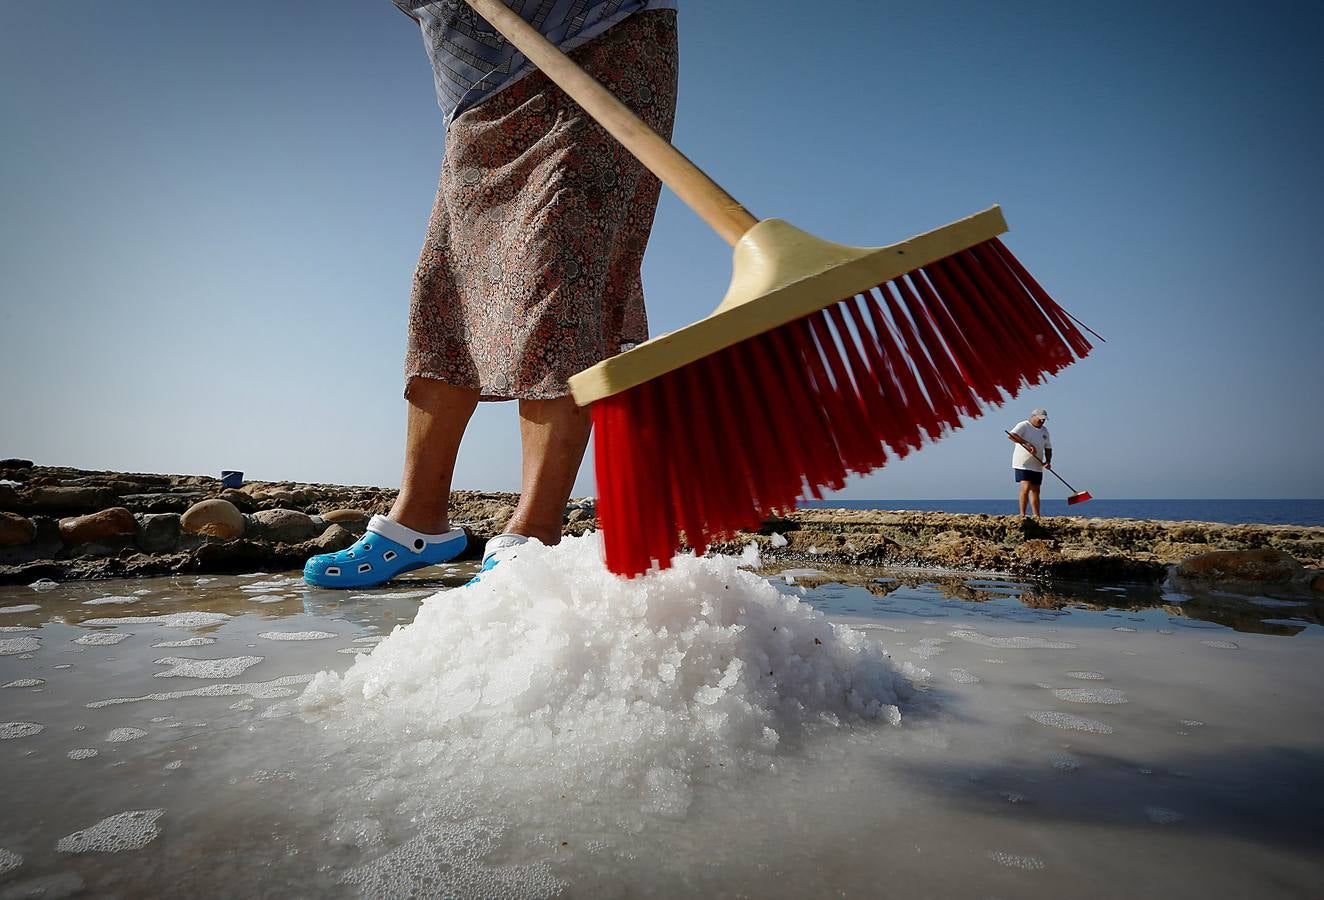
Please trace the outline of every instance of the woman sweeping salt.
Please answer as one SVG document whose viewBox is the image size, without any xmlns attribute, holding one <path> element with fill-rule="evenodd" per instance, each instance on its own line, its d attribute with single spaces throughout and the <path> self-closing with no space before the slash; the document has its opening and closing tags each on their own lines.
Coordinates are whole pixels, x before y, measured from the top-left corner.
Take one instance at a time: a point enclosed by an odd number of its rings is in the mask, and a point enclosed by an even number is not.
<svg viewBox="0 0 1324 900">
<path fill-rule="evenodd" d="M 393 0 L 421 28 L 448 127 L 438 189 L 414 282 L 408 321 L 405 384 L 408 413 L 405 462 L 400 493 L 388 516 L 374 515 L 363 538 L 345 551 L 312 557 L 305 566 L 306 581 L 322 587 L 358 588 L 380 584 L 404 572 L 453 559 L 465 549 L 465 533 L 448 522 L 448 499 L 455 461 L 467 423 L 479 401 L 518 400 L 524 473 L 519 504 L 505 528 L 484 550 L 483 572 L 531 537 L 549 545 L 559 543 L 564 510 L 587 444 L 591 421 L 569 396 L 569 376 L 648 337 L 639 271 L 661 189 L 658 180 L 462 1 Z M 663 136 L 671 133 L 676 95 L 677 50 L 675 0 L 505 0 Z"/>
</svg>

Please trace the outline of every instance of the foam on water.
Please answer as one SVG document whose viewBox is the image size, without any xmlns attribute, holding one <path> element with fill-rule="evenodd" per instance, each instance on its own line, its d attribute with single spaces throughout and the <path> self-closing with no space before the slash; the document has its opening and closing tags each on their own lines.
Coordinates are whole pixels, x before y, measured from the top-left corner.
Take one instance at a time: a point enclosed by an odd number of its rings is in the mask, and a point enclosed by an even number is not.
<svg viewBox="0 0 1324 900">
<path fill-rule="evenodd" d="M 1105 676 L 1101 673 L 1089 671 L 1074 671 L 1066 673 L 1068 677 L 1084 680 L 1104 680 Z"/>
<path fill-rule="evenodd" d="M 109 596 L 83 601 L 83 605 L 112 605 L 127 604 L 135 602 L 139 599 L 137 596 L 129 595 L 131 596 Z"/>
<path fill-rule="evenodd" d="M 192 697 L 211 697 L 245 695 L 258 699 L 286 696 L 288 687 L 307 684 L 313 680 L 314 675 L 294 675 L 281 677 L 267 682 L 235 684 L 231 683 L 215 684 L 194 689 L 168 692 L 158 692 L 136 697 L 111 698 L 87 703 L 85 708 L 94 709 L 114 705 L 150 701 L 167 701 Z"/>
<path fill-rule="evenodd" d="M 121 743 L 139 739 L 147 735 L 146 731 L 132 727 L 120 727 L 112 730 L 105 739 L 108 743 Z"/>
<path fill-rule="evenodd" d="M 36 611 L 42 608 L 37 604 L 21 604 L 12 606 L 0 607 L 0 614 L 15 614 Z"/>
<path fill-rule="evenodd" d="M 76 832 L 58 840 L 56 851 L 67 853 L 79 853 L 94 852 L 113 853 L 141 849 L 156 839 L 162 832 L 157 822 L 165 812 L 164 808 L 127 811 L 105 818 L 89 828 Z"/>
<path fill-rule="evenodd" d="M 0 633 L 22 633 L 35 631 L 39 630 L 33 626 L 0 626 Z"/>
<path fill-rule="evenodd" d="M 1027 714 L 1029 718 L 1040 724 L 1061 729 L 1079 731 L 1095 734 L 1111 734 L 1114 730 L 1112 726 L 1090 719 L 1076 715 L 1052 711 L 1035 711 Z"/>
<path fill-rule="evenodd" d="M 29 636 L 24 636 L 20 638 L 0 639 L 0 656 L 7 656 L 33 652 L 41 647 L 40 639 Z"/>
<path fill-rule="evenodd" d="M 382 747 L 383 765 L 413 780 L 423 771 L 437 788 L 463 786 L 505 797 L 630 796 L 649 811 L 681 816 L 689 806 L 693 782 L 739 768 L 768 768 L 778 751 L 795 746 L 819 729 L 900 721 L 898 704 L 909 688 L 899 669 L 919 676 L 922 670 L 893 664 L 877 642 L 774 588 L 729 557 L 679 557 L 672 568 L 638 580 L 622 580 L 605 571 L 598 535 L 567 539 L 556 549 L 532 544 L 474 585 L 446 591 L 424 602 L 413 624 L 399 628 L 342 675 L 324 671 L 310 684 L 300 703 L 323 719 L 328 732 Z"/>
<path fill-rule="evenodd" d="M 337 637 L 337 634 L 323 631 L 304 631 L 302 632 L 262 632 L 258 636 L 264 639 L 276 641 L 310 641 Z"/>
<path fill-rule="evenodd" d="M 59 583 L 51 579 L 46 578 L 42 578 L 30 584 L 30 588 L 39 592 L 44 592 L 56 589 L 60 587 Z"/>
<path fill-rule="evenodd" d="M 7 722 L 0 724 L 0 740 L 10 740 L 33 736 L 45 729 L 43 724 L 31 722 Z"/>
<path fill-rule="evenodd" d="M 12 688 L 35 687 L 45 683 L 44 679 L 36 678 L 23 678 L 10 681 L 0 686 L 0 688 Z"/>
<path fill-rule="evenodd" d="M 1221 649 L 1239 649 L 1239 645 L 1233 641 L 1215 640 L 1200 640 L 1201 644 L 1212 648 Z"/>
<path fill-rule="evenodd" d="M 1147 818 L 1154 823 L 1166 825 L 1175 823 L 1181 821 L 1184 817 L 1181 813 L 1164 807 L 1150 806 L 1145 809 L 1145 813 Z"/>
<path fill-rule="evenodd" d="M 77 748 L 68 751 L 67 758 L 74 760 L 81 760 L 96 757 L 100 752 L 94 748 Z"/>
<path fill-rule="evenodd" d="M 152 648 L 184 648 L 189 647 L 204 646 L 216 643 L 216 639 L 211 637 L 200 636 L 186 639 L 160 642 L 152 644 Z"/>
<path fill-rule="evenodd" d="M 1006 867 L 1026 870 L 1030 871 L 1041 870 L 1045 868 L 1045 862 L 1033 856 L 1013 854 L 1005 851 L 988 851 L 988 857 L 998 864 Z"/>
<path fill-rule="evenodd" d="M 503 829 L 500 821 L 478 818 L 463 823 L 445 823 L 429 826 L 416 836 L 390 852 L 346 874 L 343 881 L 354 886 L 359 896 L 380 898 L 447 897 L 490 897 L 514 900 L 550 897 L 559 893 L 567 886 L 553 875 L 548 864 L 489 867 L 482 859 L 495 848 Z"/>
<path fill-rule="evenodd" d="M 194 611 L 150 616 L 99 618 L 85 620 L 79 624 L 85 626 L 107 626 L 141 624 L 168 627 L 202 627 L 221 624 L 232 619 L 230 615 L 222 613 Z"/>
<path fill-rule="evenodd" d="M 155 673 L 154 677 L 160 678 L 181 677 L 210 679 L 215 678 L 236 678 L 249 668 L 263 661 L 264 657 L 248 656 L 240 657 L 215 659 L 163 658 L 155 660 L 155 664 L 171 666 L 167 670 Z"/>
<path fill-rule="evenodd" d="M 967 670 L 960 668 L 956 668 L 949 671 L 950 676 L 957 684 L 971 684 L 980 683 L 981 679 Z"/>
<path fill-rule="evenodd" d="M 1118 689 L 1106 688 L 1082 688 L 1078 689 L 1061 689 L 1053 691 L 1054 697 L 1060 700 L 1069 702 L 1093 704 L 1119 704 L 1127 702 L 1124 692 Z"/>
<path fill-rule="evenodd" d="M 3 848 L 0 848 L 0 875 L 3 875 L 21 866 L 23 862 L 23 856 Z"/>
<path fill-rule="evenodd" d="M 981 646 L 1000 649 L 1075 649 L 1078 645 L 1071 642 L 1050 640 L 1045 638 L 1020 636 L 1010 637 L 994 637 L 985 635 L 972 629 L 959 629 L 948 633 L 953 637 Z"/>
<path fill-rule="evenodd" d="M 94 632 L 81 636 L 72 642 L 76 644 L 90 646 L 113 646 L 130 637 L 130 633 L 116 633 Z"/>
</svg>

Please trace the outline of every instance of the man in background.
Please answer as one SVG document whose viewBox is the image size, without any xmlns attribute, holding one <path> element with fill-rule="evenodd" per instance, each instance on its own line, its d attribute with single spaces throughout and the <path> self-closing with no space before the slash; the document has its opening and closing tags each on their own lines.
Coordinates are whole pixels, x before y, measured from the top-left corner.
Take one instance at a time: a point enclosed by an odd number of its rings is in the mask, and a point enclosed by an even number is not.
<svg viewBox="0 0 1324 900">
<path fill-rule="evenodd" d="M 1051 468 L 1052 448 L 1049 433 L 1045 426 L 1048 415 L 1045 409 L 1037 408 L 1032 411 L 1028 419 L 1020 422 L 1009 433 L 1009 439 L 1016 444 L 1013 451 L 1012 464 L 1015 480 L 1019 488 L 1019 512 L 1022 517 L 1026 516 L 1027 500 L 1035 517 L 1040 517 L 1040 492 L 1044 469 Z"/>
</svg>

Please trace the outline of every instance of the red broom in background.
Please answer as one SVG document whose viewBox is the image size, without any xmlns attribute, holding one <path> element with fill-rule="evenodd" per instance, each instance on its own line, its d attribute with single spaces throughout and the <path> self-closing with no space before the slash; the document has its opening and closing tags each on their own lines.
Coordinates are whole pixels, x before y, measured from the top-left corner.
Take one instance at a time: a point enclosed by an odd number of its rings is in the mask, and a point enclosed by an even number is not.
<svg viewBox="0 0 1324 900">
<path fill-rule="evenodd" d="M 570 386 L 579 405 L 591 405 L 596 435 L 597 512 L 610 571 L 629 577 L 669 565 L 683 538 L 700 555 L 711 542 L 760 525 L 771 513 L 793 509 L 798 500 L 842 487 L 849 473 L 865 474 L 947 432 L 1090 352 L 1091 343 L 997 238 L 1007 227 L 997 207 L 895 245 L 864 249 L 824 241 L 776 219 L 758 220 L 499 0 L 466 0 L 734 247 L 732 287 L 711 316 L 675 332 L 662 335 L 572 377 Z"/>
</svg>

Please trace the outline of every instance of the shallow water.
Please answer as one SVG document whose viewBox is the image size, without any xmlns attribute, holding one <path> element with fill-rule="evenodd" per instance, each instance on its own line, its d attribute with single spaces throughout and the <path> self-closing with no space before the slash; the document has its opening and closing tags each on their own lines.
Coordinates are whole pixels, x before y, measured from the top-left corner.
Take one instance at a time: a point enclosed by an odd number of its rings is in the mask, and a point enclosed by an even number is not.
<svg viewBox="0 0 1324 900">
<path fill-rule="evenodd" d="M 353 596 L 307 588 L 292 573 L 0 588 L 0 768 L 0 897 L 77 895 L 400 896 L 416 893 L 497 896 L 737 896 L 1304 897 L 1318 894 L 1324 796 L 1324 708 L 1316 701 L 1322 629 L 1317 605 L 1293 598 L 1186 595 L 1130 586 L 1043 586 L 999 578 L 804 569 L 759 573 L 777 592 L 772 596 L 732 575 L 732 562 L 652 584 L 638 621 L 684 613 L 691 593 L 729 586 L 744 593 L 724 613 L 719 593 L 689 652 L 726 654 L 698 703 L 652 693 L 654 718 L 633 717 L 628 699 L 657 687 L 629 615 L 579 625 L 597 643 L 575 655 L 558 646 L 587 607 L 552 580 L 527 609 L 544 624 L 513 633 L 509 600 L 495 580 L 485 595 L 458 593 L 470 571 L 461 565 Z M 450 732 L 421 712 L 442 680 L 483 675 L 484 658 L 510 696 L 537 696 L 530 720 L 551 710 L 547 734 L 457 714 Z M 791 643 L 741 643 L 717 621 L 738 607 L 743 624 L 778 623 L 835 655 L 813 672 L 785 675 L 813 653 Z M 554 689 L 561 669 L 581 658 L 623 675 L 601 686 L 599 705 Z M 443 634 L 447 609 L 489 650 L 467 661 L 415 645 L 420 637 Z M 345 672 L 440 589 L 434 612 L 341 678 L 319 680 L 321 702 L 299 696 L 318 671 Z M 900 706 L 900 725 L 878 709 L 859 714 L 810 688 L 842 682 Z M 778 669 L 777 694 L 732 688 L 731 659 Z M 872 641 L 890 653 L 897 688 L 879 676 Z M 641 769 L 635 757 L 653 747 L 672 760 Z M 771 723 L 782 737 L 774 749 L 762 746 L 756 728 Z M 575 590 L 592 594 L 592 574 L 574 562 Z M 760 708 L 795 695 L 797 714 Z M 547 760 L 528 749 L 534 739 L 551 741 Z M 701 672 L 682 661 L 671 682 Z M 671 640 L 696 629 L 667 621 Z M 827 615 L 825 627 L 794 600 Z"/>
</svg>

